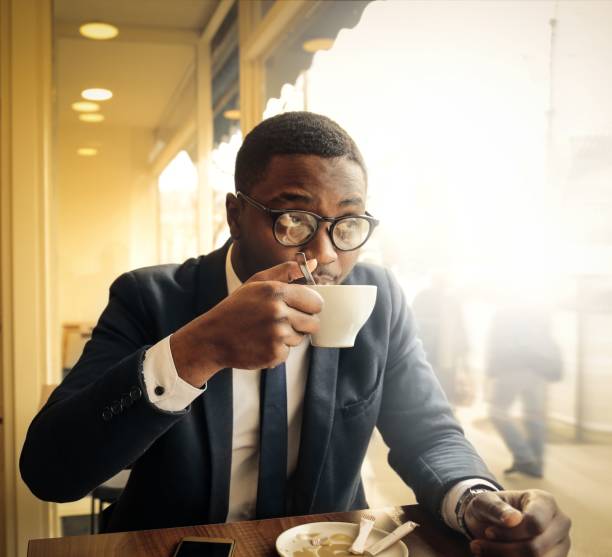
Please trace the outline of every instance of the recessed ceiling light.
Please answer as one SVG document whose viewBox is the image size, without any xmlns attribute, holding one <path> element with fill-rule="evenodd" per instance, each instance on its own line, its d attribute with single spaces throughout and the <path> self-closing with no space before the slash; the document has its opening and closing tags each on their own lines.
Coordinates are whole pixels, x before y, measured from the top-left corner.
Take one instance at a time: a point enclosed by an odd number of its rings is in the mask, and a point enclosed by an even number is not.
<svg viewBox="0 0 612 557">
<path fill-rule="evenodd" d="M 223 112 L 224 119 L 225 118 L 229 120 L 240 120 L 240 110 L 236 109 L 230 109 Z"/>
<path fill-rule="evenodd" d="M 96 103 L 88 101 L 78 101 L 71 104 L 73 110 L 80 112 L 96 112 L 100 110 L 100 106 Z"/>
<path fill-rule="evenodd" d="M 88 147 L 77 148 L 77 154 L 81 156 L 93 156 L 97 155 L 98 151 L 96 148 Z"/>
<path fill-rule="evenodd" d="M 81 96 L 85 99 L 93 101 L 104 101 L 112 98 L 113 94 L 109 89 L 99 88 L 89 88 L 81 91 Z"/>
<path fill-rule="evenodd" d="M 99 113 L 83 113 L 78 116 L 80 121 L 87 122 L 100 122 L 104 120 L 105 119 L 104 115 L 103 115 Z"/>
<path fill-rule="evenodd" d="M 119 33 L 117 26 L 102 22 L 90 22 L 83 24 L 79 27 L 79 31 L 84 37 L 95 40 L 107 40 L 115 38 Z"/>
<path fill-rule="evenodd" d="M 310 53 L 314 53 L 321 50 L 327 50 L 331 49 L 334 43 L 334 40 L 329 38 L 314 38 L 304 42 L 302 46 L 304 51 Z"/>
</svg>

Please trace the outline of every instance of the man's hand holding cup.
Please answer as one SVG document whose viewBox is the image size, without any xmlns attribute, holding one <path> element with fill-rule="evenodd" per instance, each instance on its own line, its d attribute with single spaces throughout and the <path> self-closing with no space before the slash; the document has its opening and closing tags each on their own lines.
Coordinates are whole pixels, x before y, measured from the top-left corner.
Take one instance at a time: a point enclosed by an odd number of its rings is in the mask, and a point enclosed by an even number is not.
<svg viewBox="0 0 612 557">
<path fill-rule="evenodd" d="M 286 262 L 255 274 L 238 289 L 210 310 L 182 327 L 171 336 L 170 343 L 174 363 L 180 377 L 194 386 L 201 386 L 220 369 L 227 368 L 250 369 L 254 370 L 273 367 L 286 360 L 290 348 L 301 343 L 305 335 L 317 332 L 319 328 L 318 315 L 323 307 L 323 300 L 318 293 L 301 285 L 290 283 L 302 277 L 298 264 L 294 262 Z M 317 261 L 311 258 L 307 263 L 311 271 L 317 267 Z"/>
</svg>

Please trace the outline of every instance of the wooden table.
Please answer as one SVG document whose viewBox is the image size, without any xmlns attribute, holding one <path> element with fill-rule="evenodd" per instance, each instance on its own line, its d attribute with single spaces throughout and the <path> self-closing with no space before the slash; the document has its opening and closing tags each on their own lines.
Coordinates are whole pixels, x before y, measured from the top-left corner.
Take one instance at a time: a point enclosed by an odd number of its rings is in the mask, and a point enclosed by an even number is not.
<svg viewBox="0 0 612 557">
<path fill-rule="evenodd" d="M 276 557 L 275 540 L 286 529 L 309 522 L 335 521 L 359 523 L 360 512 L 347 512 L 242 522 L 121 533 L 34 540 L 29 542 L 28 557 L 171 557 L 181 539 L 188 536 L 215 537 L 231 538 L 236 540 L 234 557 Z M 421 525 L 403 539 L 410 551 L 410 557 L 467 557 L 471 555 L 466 538 L 443 525 L 416 505 L 401 507 L 392 507 L 370 511 L 376 516 L 376 527 L 389 531 L 401 523 L 412 520 Z"/>
</svg>

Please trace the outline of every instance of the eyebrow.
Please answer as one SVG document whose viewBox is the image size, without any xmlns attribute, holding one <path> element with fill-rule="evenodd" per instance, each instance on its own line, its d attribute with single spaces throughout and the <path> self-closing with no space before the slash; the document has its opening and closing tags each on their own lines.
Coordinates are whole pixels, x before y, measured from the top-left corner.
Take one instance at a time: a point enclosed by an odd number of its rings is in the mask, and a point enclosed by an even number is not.
<svg viewBox="0 0 612 557">
<path fill-rule="evenodd" d="M 278 202 L 287 202 L 291 203 L 295 202 L 308 203 L 313 203 L 313 197 L 305 193 L 291 192 L 283 192 L 269 200 L 269 203 Z"/>
<path fill-rule="evenodd" d="M 314 198 L 310 195 L 306 193 L 290 192 L 283 192 L 268 201 L 268 203 L 285 202 L 290 203 L 302 203 L 309 204 L 313 202 Z M 361 196 L 356 195 L 342 200 L 338 203 L 338 207 L 343 207 L 363 204 L 363 200 Z"/>
<path fill-rule="evenodd" d="M 341 207 L 352 205 L 361 205 L 363 204 L 363 200 L 361 196 L 355 196 L 348 198 L 344 199 L 337 205 Z"/>
</svg>

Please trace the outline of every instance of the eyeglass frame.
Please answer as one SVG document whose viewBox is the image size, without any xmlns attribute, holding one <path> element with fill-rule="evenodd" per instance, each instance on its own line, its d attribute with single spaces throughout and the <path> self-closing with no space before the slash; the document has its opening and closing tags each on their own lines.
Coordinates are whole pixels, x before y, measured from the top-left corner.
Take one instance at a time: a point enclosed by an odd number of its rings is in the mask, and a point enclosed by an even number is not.
<svg viewBox="0 0 612 557">
<path fill-rule="evenodd" d="M 276 209 L 270 208 L 262 204 L 239 190 L 236 194 L 236 198 L 242 198 L 252 206 L 268 214 L 272 219 L 272 229 L 275 240 L 281 245 L 285 247 L 300 247 L 309 243 L 315 236 L 319 229 L 321 222 L 328 222 L 332 224 L 327 231 L 331 242 L 335 249 L 344 252 L 354 251 L 365 245 L 371 236 L 374 230 L 380 223 L 380 221 L 367 212 L 362 215 L 344 215 L 340 217 L 324 217 L 310 211 L 297 209 Z M 309 215 L 315 218 L 317 225 L 312 235 L 308 237 L 306 241 L 295 245 L 287 245 L 282 243 L 277 237 L 275 231 L 276 223 L 281 216 L 288 213 L 300 213 Z M 333 231 L 335 227 L 340 221 L 355 217 L 367 220 L 370 224 L 368 233 L 363 242 L 354 248 L 348 249 L 343 249 L 336 245 L 333 235 Z"/>
</svg>

